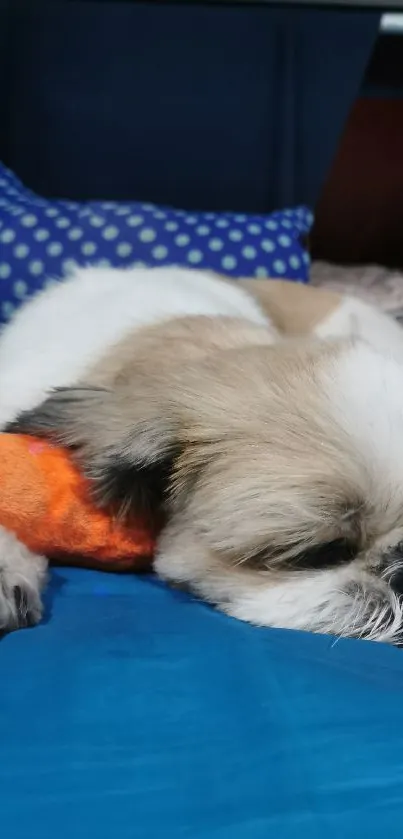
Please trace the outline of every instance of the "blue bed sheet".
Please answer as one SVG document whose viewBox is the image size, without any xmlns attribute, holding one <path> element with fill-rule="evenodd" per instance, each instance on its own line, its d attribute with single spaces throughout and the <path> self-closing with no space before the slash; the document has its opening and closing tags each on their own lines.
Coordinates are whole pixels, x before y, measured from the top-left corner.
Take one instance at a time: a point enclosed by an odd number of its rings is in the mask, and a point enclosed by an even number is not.
<svg viewBox="0 0 403 839">
<path fill-rule="evenodd" d="M 0 642 L 0 748 L 1 834 L 5 837 L 37 839 L 113 839 L 162 839 L 166 837 L 201 839 L 337 839 L 375 839 L 389 829 L 396 832 L 403 809 L 403 734 L 399 734 L 403 692 L 403 652 L 386 646 L 249 627 L 224 616 L 182 594 L 174 593 L 152 578 L 109 576 L 93 572 L 59 569 L 53 572 L 46 619 L 39 628 L 10 635 Z"/>
</svg>

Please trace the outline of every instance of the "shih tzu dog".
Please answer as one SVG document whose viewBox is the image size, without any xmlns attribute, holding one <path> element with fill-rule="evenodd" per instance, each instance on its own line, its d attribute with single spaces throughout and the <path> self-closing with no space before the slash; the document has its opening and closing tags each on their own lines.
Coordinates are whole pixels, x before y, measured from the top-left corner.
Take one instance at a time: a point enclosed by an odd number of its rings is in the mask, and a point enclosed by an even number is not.
<svg viewBox="0 0 403 839">
<path fill-rule="evenodd" d="M 161 533 L 154 565 L 156 573 L 173 584 L 185 586 L 230 615 L 259 625 L 292 628 L 399 643 L 403 632 L 403 334 L 398 325 L 362 302 L 290 283 L 245 280 L 236 283 L 205 273 L 173 268 L 120 270 L 85 268 L 25 304 L 0 339 L 0 427 L 45 436 L 73 448 L 100 504 L 112 504 L 124 514 L 134 508 L 161 522 Z M 0 531 L 0 625 L 4 630 L 37 622 L 41 614 L 41 591 L 46 579 L 46 559 L 32 555 L 5 529 Z"/>
</svg>

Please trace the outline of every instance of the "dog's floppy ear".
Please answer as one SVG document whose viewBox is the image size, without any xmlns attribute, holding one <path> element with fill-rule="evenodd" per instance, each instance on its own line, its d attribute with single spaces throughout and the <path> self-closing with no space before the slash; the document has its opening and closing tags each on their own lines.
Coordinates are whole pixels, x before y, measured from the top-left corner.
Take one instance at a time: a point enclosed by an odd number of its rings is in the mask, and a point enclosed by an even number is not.
<svg viewBox="0 0 403 839">
<path fill-rule="evenodd" d="M 96 502 L 101 506 L 112 505 L 118 508 L 121 513 L 140 512 L 153 518 L 163 510 L 174 460 L 179 453 L 179 438 L 177 424 L 169 414 L 169 410 L 149 394 L 136 393 L 136 399 L 130 398 L 123 392 L 88 386 L 55 389 L 44 402 L 34 409 L 23 413 L 5 429 L 9 432 L 28 434 L 47 438 L 72 449 L 84 473 L 92 483 Z"/>
</svg>

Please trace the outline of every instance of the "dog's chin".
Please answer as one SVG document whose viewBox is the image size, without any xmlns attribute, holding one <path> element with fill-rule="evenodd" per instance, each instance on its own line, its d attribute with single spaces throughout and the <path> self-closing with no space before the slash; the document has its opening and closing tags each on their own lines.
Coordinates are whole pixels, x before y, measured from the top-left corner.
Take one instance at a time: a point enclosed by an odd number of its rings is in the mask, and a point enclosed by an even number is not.
<svg viewBox="0 0 403 839">
<path fill-rule="evenodd" d="M 157 573 L 172 584 L 187 588 L 230 616 L 257 626 L 296 630 L 383 642 L 398 645 L 403 642 L 403 603 L 387 582 L 353 565 L 333 570 L 284 574 L 230 568 L 203 548 L 200 539 L 168 527 L 162 538 L 155 563 Z"/>
</svg>

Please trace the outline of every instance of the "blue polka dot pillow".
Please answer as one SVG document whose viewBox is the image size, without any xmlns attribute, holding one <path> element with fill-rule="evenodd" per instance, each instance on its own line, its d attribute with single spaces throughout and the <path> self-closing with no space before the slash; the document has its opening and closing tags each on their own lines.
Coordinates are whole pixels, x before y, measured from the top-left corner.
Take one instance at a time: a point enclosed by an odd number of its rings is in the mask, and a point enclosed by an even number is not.
<svg viewBox="0 0 403 839">
<path fill-rule="evenodd" d="M 0 321 L 6 321 L 26 297 L 67 274 L 75 264 L 85 265 L 91 263 L 121 267 L 132 265 L 181 265 L 213 270 L 233 276 L 284 277 L 302 282 L 308 281 L 309 257 L 301 242 L 309 232 L 312 222 L 311 212 L 304 207 L 276 212 L 270 215 L 250 215 L 235 213 L 189 212 L 142 203 L 94 202 L 80 203 L 68 201 L 43 199 L 27 189 L 12 172 L 0 164 Z"/>
</svg>

